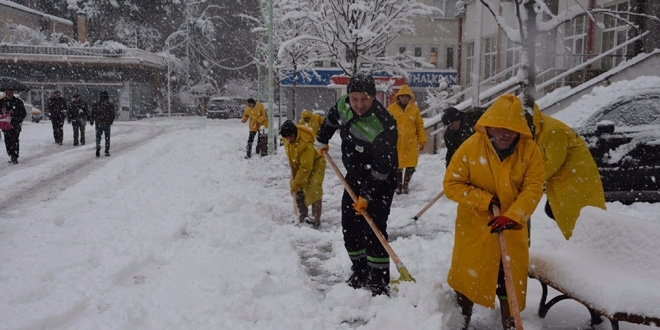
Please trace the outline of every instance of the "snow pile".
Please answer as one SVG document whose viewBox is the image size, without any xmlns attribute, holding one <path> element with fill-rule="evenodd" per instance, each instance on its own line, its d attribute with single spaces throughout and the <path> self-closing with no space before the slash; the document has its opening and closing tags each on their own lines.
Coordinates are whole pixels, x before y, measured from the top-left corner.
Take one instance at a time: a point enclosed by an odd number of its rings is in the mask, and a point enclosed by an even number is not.
<svg viewBox="0 0 660 330">
<path fill-rule="evenodd" d="M 549 280 L 576 298 L 592 303 L 611 315 L 620 312 L 631 313 L 660 318 L 660 239 L 660 225 L 629 216 L 623 216 L 592 207 L 585 207 L 582 211 L 575 228 L 572 238 L 561 245 L 560 249 L 548 250 L 535 248 L 530 251 L 530 268 L 540 277 Z"/>
</svg>

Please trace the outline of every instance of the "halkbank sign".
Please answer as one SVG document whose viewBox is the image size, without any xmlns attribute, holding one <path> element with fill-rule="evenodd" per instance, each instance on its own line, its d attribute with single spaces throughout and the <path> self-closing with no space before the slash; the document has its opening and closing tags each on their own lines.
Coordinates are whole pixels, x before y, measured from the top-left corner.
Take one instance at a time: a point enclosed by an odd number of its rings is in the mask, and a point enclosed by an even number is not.
<svg viewBox="0 0 660 330">
<path fill-rule="evenodd" d="M 456 70 L 421 70 L 419 71 L 409 71 L 408 74 L 407 84 L 412 88 L 432 87 L 439 87 L 441 81 L 446 80 L 450 86 L 456 83 Z M 333 69 L 318 68 L 314 70 L 307 70 L 302 73 L 296 73 L 296 85 L 301 87 L 310 86 L 327 86 L 335 83 L 337 77 L 345 75 L 343 70 Z M 402 76 L 392 76 L 384 72 L 373 72 L 374 79 L 381 80 L 388 78 L 396 79 L 396 81 L 405 81 Z M 287 77 L 281 81 L 281 85 L 288 86 L 293 85 L 293 78 L 291 74 L 291 70 L 284 70 L 283 72 Z"/>
</svg>

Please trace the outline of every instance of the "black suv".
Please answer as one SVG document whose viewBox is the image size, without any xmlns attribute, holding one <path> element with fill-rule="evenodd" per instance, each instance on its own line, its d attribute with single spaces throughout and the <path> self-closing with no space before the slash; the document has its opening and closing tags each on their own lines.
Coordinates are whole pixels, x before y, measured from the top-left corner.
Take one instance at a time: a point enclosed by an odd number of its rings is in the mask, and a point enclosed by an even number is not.
<svg viewBox="0 0 660 330">
<path fill-rule="evenodd" d="M 589 147 L 591 153 L 599 168 L 607 201 L 619 201 L 625 204 L 637 202 L 660 202 L 660 88 L 643 88 L 624 95 L 611 102 L 590 110 L 591 114 L 581 120 L 580 126 L 573 127 L 577 133 L 583 136 Z M 576 113 L 581 110 L 573 108 Z"/>
</svg>

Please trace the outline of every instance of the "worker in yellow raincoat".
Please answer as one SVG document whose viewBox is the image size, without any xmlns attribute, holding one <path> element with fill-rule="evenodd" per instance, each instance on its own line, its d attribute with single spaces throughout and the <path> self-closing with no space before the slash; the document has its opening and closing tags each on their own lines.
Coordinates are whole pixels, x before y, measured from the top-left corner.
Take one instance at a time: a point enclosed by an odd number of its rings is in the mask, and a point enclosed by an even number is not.
<svg viewBox="0 0 660 330">
<path fill-rule="evenodd" d="M 292 121 L 288 120 L 281 125 L 280 134 L 282 136 L 285 150 L 288 158 L 291 171 L 290 187 L 292 196 L 296 198 L 296 205 L 299 215 L 299 223 L 304 221 L 318 228 L 321 224 L 322 200 L 323 191 L 322 186 L 325 174 L 326 162 L 324 157 L 315 151 L 314 145 L 315 137 L 312 130 L 305 126 L 299 125 L 295 125 Z M 308 217 L 308 208 L 311 204 L 313 220 Z"/>
<path fill-rule="evenodd" d="M 533 121 L 535 130 L 534 135 L 534 140 L 538 145 L 543 156 L 545 164 L 544 180 L 547 199 L 545 210 L 549 217 L 555 220 L 563 235 L 568 240 L 571 236 L 581 209 L 585 206 L 593 206 L 605 209 L 605 202 L 604 191 L 598 169 L 585 141 L 569 127 L 564 123 L 541 112 L 534 103 Z"/>
<path fill-rule="evenodd" d="M 247 105 L 245 109 L 243 114 L 242 121 L 244 123 L 249 120 L 249 136 L 246 149 L 247 153 L 245 158 L 250 158 L 251 156 L 252 145 L 254 141 L 254 138 L 260 130 L 261 126 L 268 126 L 268 120 L 267 113 L 262 103 L 258 102 L 251 98 L 247 100 Z M 259 147 L 259 142 L 256 148 L 256 153 L 259 154 L 261 150 L 262 156 L 264 151 L 263 146 Z"/>
<path fill-rule="evenodd" d="M 299 123 L 301 125 L 309 127 L 313 132 L 315 138 L 319 129 L 325 118 L 325 117 L 321 115 L 306 109 L 303 109 Z"/>
<path fill-rule="evenodd" d="M 396 120 L 398 133 L 397 148 L 398 157 L 397 180 L 397 186 L 395 192 L 398 194 L 404 193 L 409 194 L 409 183 L 418 164 L 418 152 L 424 150 L 427 138 L 423 120 L 416 102 L 415 96 L 407 84 L 402 86 L 395 96 L 396 101 L 388 106 L 388 110 Z"/>
<path fill-rule="evenodd" d="M 474 125 L 476 132 L 461 145 L 451 159 L 444 177 L 444 188 L 446 196 L 458 203 L 453 254 L 447 282 L 457 293 L 457 299 L 465 318 L 465 330 L 469 324 L 474 303 L 490 308 L 495 308 L 495 296 L 499 298 L 504 330 L 514 325 L 506 295 L 498 236 L 498 232 L 503 232 L 510 259 L 512 275 L 518 304 L 522 311 L 525 307 L 529 254 L 527 222 L 542 197 L 544 167 L 543 158 L 526 122 L 520 100 L 515 95 L 507 94 L 498 98 Z M 501 216 L 493 217 L 493 206 L 498 206 Z"/>
</svg>

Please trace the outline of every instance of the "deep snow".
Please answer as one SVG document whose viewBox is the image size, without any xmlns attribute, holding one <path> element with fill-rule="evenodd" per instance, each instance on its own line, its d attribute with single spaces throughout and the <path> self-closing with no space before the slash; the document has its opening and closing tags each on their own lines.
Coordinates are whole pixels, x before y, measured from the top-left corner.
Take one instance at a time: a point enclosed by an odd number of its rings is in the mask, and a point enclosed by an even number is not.
<svg viewBox="0 0 660 330">
<path fill-rule="evenodd" d="M 111 157 L 94 158 L 93 127 L 87 126 L 87 146 L 73 147 L 71 127 L 66 124 L 64 146 L 54 145 L 50 122 L 25 123 L 21 137 L 21 156 L 18 165 L 6 164 L 6 156 L 0 157 L 0 177 L 3 183 L 0 201 L 0 329 L 438 329 L 452 329 L 447 323 L 457 311 L 445 279 L 450 262 L 456 204 L 443 197 L 416 222 L 410 219 L 441 191 L 444 172 L 444 154 L 422 155 L 408 195 L 395 195 L 389 223 L 390 244 L 417 282 L 404 282 L 392 297 L 372 297 L 366 290 L 353 290 L 344 283 L 350 272 L 350 263 L 342 243 L 339 206 L 343 187 L 329 167 L 326 172 L 322 229 L 295 226 L 286 157 L 281 146 L 276 155 L 243 159 L 248 127 L 237 119 L 213 120 L 202 118 L 166 118 L 114 123 Z M 554 306 L 544 320 L 535 316 L 541 289 L 536 280 L 529 280 L 527 309 L 522 312 L 525 329 L 588 329 L 589 314 L 584 307 L 569 300 Z M 543 213 L 543 199 L 532 219 L 532 248 L 553 250 L 565 243 L 557 226 Z M 660 226 L 660 204 L 637 203 L 629 206 L 610 202 L 606 207 L 624 221 L 630 215 Z M 499 312 L 476 306 L 472 324 L 474 329 L 500 329 Z M 330 153 L 341 168 L 338 136 L 332 138 Z M 621 330 L 651 328 L 622 323 Z M 399 276 L 392 263 L 392 278 Z M 598 329 L 609 329 L 608 321 Z"/>
</svg>

